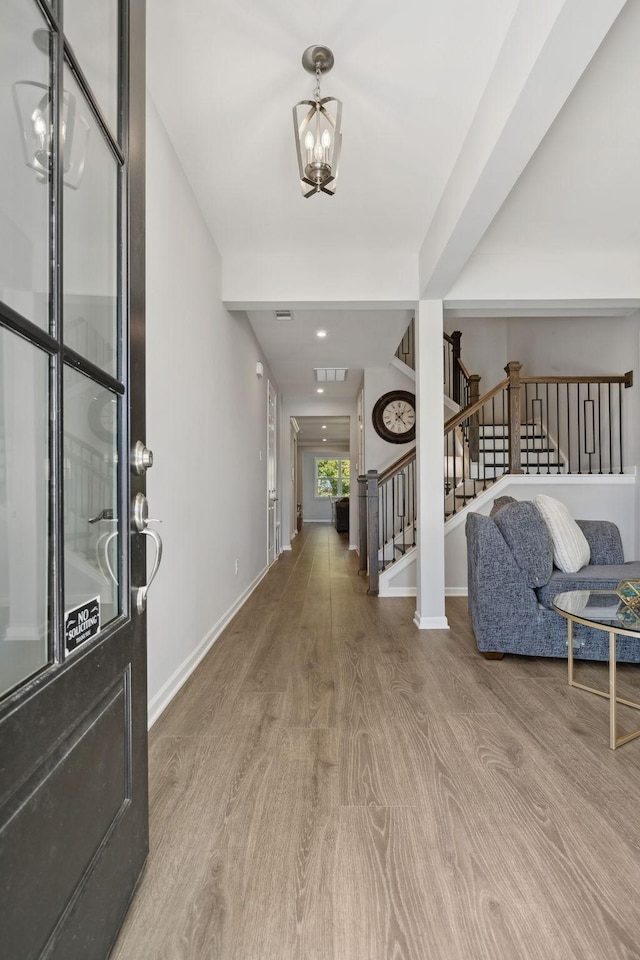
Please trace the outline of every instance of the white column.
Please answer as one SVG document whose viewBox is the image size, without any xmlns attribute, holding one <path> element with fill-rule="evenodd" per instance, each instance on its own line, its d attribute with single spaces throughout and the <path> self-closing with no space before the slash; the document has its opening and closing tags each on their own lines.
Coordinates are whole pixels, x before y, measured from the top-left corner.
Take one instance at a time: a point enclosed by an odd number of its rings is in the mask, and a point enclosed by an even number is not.
<svg viewBox="0 0 640 960">
<path fill-rule="evenodd" d="M 417 455 L 417 596 L 414 622 L 421 629 L 448 629 L 448 623 L 445 613 L 444 509 L 443 502 L 443 430 L 444 424 L 442 350 L 443 322 L 443 303 L 439 300 L 419 301 L 415 319 L 416 343 L 416 393 L 417 415 L 416 447 Z"/>
</svg>

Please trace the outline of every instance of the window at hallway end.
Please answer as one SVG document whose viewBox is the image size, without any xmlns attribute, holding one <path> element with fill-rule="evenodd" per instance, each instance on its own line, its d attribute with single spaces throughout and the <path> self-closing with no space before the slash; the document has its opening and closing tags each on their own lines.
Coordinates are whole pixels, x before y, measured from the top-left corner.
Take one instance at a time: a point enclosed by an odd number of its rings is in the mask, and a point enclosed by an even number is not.
<svg viewBox="0 0 640 960">
<path fill-rule="evenodd" d="M 350 459 L 315 457 L 315 498 L 324 498 L 348 497 L 350 490 Z"/>
</svg>

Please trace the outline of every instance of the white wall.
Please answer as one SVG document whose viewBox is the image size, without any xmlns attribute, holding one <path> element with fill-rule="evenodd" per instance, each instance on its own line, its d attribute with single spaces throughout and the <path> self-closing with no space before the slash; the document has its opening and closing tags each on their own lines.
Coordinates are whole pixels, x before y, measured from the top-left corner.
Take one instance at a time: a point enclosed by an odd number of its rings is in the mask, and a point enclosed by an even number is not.
<svg viewBox="0 0 640 960">
<path fill-rule="evenodd" d="M 504 368 L 510 359 L 521 359 L 517 357 L 509 357 L 507 349 L 507 329 L 509 321 L 505 318 L 484 318 L 480 319 L 471 319 L 445 320 L 445 331 L 450 334 L 455 330 L 462 332 L 461 345 L 461 358 L 469 374 L 477 374 L 481 376 L 480 393 L 488 391 L 506 376 Z"/>
<path fill-rule="evenodd" d="M 405 390 L 415 394 L 416 390 L 415 381 L 396 368 L 392 363 L 385 368 L 364 370 L 364 379 L 363 406 L 365 471 L 375 469 L 382 471 L 415 447 L 415 443 L 395 444 L 383 440 L 375 431 L 372 424 L 372 413 L 374 405 L 383 394 L 393 390 Z"/>
<path fill-rule="evenodd" d="M 154 453 L 154 465 L 148 476 L 148 495 L 151 515 L 163 519 L 160 529 L 165 548 L 162 566 L 149 594 L 148 627 L 150 716 L 155 717 L 198 661 L 238 603 L 265 570 L 267 556 L 266 479 L 266 387 L 270 372 L 246 318 L 230 315 L 221 302 L 221 260 L 151 99 L 147 102 L 147 443 Z M 265 366 L 265 376 L 258 380 L 254 370 L 259 359 Z"/>
<path fill-rule="evenodd" d="M 349 459 L 349 447 L 345 444 L 333 444 L 330 448 L 304 449 L 302 456 L 302 499 L 303 521 L 331 521 L 331 500 L 326 498 L 316 498 L 315 493 L 315 461 L 316 457 L 329 458 L 333 457 Z M 354 487 L 354 497 L 357 493 L 357 487 Z"/>
</svg>

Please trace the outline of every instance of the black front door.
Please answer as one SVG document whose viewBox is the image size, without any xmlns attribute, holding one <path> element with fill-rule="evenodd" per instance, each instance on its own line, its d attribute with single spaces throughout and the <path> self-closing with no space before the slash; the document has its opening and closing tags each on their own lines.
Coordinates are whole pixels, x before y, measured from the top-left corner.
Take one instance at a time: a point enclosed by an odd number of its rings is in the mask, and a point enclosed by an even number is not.
<svg viewBox="0 0 640 960">
<path fill-rule="evenodd" d="M 144 528 L 144 452 L 132 466 L 132 452 L 144 436 L 144 0 L 1 0 L 0 15 L 0 955 L 9 959 L 99 960 L 109 954 L 147 853 L 146 670 L 144 596 L 146 539 L 132 521 L 137 496 L 140 527 Z"/>
</svg>

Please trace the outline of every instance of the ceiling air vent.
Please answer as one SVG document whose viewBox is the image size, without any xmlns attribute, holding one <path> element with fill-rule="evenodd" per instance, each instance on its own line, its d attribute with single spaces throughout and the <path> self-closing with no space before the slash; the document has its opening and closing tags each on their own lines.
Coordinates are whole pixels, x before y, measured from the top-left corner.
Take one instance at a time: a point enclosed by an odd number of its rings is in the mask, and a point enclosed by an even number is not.
<svg viewBox="0 0 640 960">
<path fill-rule="evenodd" d="M 275 309 L 275 316 L 276 320 L 283 321 L 288 321 L 292 320 L 292 315 L 290 310 L 286 309 Z"/>
<path fill-rule="evenodd" d="M 315 378 L 317 382 L 341 382 L 346 380 L 347 368 L 314 368 Z"/>
</svg>

